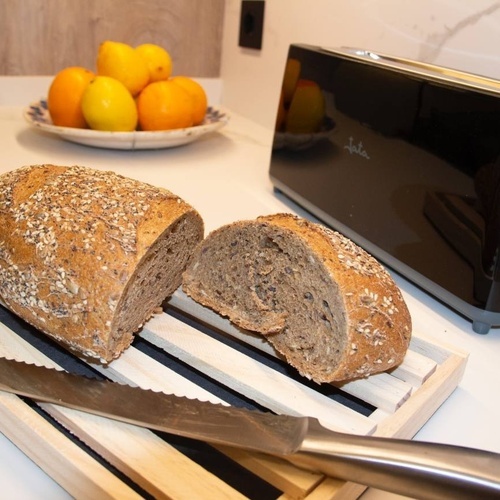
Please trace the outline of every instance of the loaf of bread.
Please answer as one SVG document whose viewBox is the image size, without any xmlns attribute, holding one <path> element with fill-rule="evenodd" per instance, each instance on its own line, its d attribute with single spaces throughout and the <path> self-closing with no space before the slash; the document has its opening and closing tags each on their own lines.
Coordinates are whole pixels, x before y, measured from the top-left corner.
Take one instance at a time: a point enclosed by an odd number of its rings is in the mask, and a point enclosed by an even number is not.
<svg viewBox="0 0 500 500">
<path fill-rule="evenodd" d="M 276 214 L 249 221 L 236 222 L 215 230 L 199 245 L 183 277 L 183 290 L 196 301 L 227 317 L 238 327 L 263 334 L 279 353 L 304 376 L 319 383 L 350 380 L 387 370 L 401 363 L 407 350 L 411 335 L 411 318 L 400 291 L 388 273 L 375 259 L 344 236 L 322 226 L 288 214 Z"/>
<path fill-rule="evenodd" d="M 128 347 L 139 328 L 180 285 L 183 272 L 196 245 L 203 237 L 203 220 L 193 208 L 171 192 L 105 171 L 100 171 L 78 166 L 39 165 L 20 168 L 0 176 L 0 302 L 26 321 L 79 354 L 107 362 L 117 357 Z"/>
</svg>

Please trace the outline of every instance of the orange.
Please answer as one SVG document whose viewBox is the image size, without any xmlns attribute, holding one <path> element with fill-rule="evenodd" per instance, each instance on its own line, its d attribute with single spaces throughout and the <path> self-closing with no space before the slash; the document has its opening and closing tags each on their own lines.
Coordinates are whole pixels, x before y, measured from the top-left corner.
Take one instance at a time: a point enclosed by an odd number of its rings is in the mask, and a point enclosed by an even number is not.
<svg viewBox="0 0 500 500">
<path fill-rule="evenodd" d="M 76 66 L 72 67 L 68 67 L 58 72 L 52 81 L 49 89 L 47 102 L 48 110 L 54 125 L 75 128 L 86 128 L 87 124 L 81 109 L 81 101 L 83 93 L 91 80 L 95 76 L 93 72 L 85 68 Z"/>
<path fill-rule="evenodd" d="M 275 125 L 275 130 L 277 131 L 281 131 L 285 122 L 287 110 L 286 110 L 284 102 L 284 93 L 285 92 L 281 91 L 279 101 L 277 115 Z"/>
<path fill-rule="evenodd" d="M 155 81 L 146 86 L 136 99 L 138 114 L 139 125 L 140 129 L 147 131 L 168 130 L 189 127 L 193 125 L 193 100 L 191 96 L 184 88 L 170 80 Z"/>
<path fill-rule="evenodd" d="M 301 71 L 301 62 L 298 60 L 293 58 L 289 58 L 286 63 L 282 88 L 284 96 L 284 101 L 285 105 L 289 105 L 292 100 L 300 75 Z"/>
<path fill-rule="evenodd" d="M 183 87 L 191 96 L 193 100 L 193 124 L 198 125 L 202 122 L 206 114 L 207 108 L 207 97 L 204 88 L 197 81 L 185 76 L 176 76 L 171 78 L 171 81 Z"/>
</svg>

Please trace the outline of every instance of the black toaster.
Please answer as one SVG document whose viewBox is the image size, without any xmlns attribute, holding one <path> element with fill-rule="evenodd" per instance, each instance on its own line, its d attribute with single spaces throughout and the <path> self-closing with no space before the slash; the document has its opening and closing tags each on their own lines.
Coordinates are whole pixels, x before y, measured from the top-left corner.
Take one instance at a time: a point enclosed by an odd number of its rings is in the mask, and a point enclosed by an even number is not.
<svg viewBox="0 0 500 500">
<path fill-rule="evenodd" d="M 290 46 L 283 82 L 284 86 L 306 87 L 301 104 L 293 102 L 293 94 L 285 103 L 280 99 L 270 165 L 270 177 L 276 190 L 327 225 L 346 235 L 388 266 L 472 321 L 474 332 L 485 333 L 500 323 L 500 82 L 477 75 L 357 49 L 331 49 L 295 44 Z M 313 114 L 313 126 L 307 116 Z M 315 95 L 313 86 L 320 89 Z"/>
</svg>

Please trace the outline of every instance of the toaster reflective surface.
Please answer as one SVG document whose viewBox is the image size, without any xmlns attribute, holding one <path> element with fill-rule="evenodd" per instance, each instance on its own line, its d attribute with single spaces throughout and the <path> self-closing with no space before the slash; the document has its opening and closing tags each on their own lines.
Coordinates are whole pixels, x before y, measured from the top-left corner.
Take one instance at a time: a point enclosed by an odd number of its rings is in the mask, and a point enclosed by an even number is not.
<svg viewBox="0 0 500 500">
<path fill-rule="evenodd" d="M 317 82 L 324 96 L 325 106 L 324 126 L 314 132 L 294 136 L 286 130 L 286 124 L 276 131 L 270 173 L 275 186 L 328 224 L 343 232 L 385 262 L 474 321 L 476 331 L 486 330 L 500 321 L 500 278 L 498 256 L 500 245 L 500 96 L 452 83 L 378 66 L 373 59 L 368 63 L 337 54 L 300 46 L 291 46 L 289 58 L 299 62 L 301 79 Z"/>
</svg>

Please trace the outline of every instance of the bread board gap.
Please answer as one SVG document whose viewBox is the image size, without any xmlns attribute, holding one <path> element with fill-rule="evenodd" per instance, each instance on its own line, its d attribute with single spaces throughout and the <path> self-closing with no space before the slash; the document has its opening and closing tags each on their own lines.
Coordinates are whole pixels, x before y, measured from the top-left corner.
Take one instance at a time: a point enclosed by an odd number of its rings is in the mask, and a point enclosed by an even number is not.
<svg viewBox="0 0 500 500">
<path fill-rule="evenodd" d="M 135 340 L 133 344 L 135 348 L 152 358 L 168 367 L 202 388 L 213 394 L 222 400 L 234 406 L 263 411 L 270 411 L 254 401 L 237 392 L 216 379 L 211 377 L 200 370 L 151 342 L 147 339 L 140 337 Z"/>
<path fill-rule="evenodd" d="M 160 437 L 166 440 L 173 447 L 244 495 L 249 498 L 259 498 L 259 500 L 273 500 L 279 497 L 282 492 L 266 481 L 245 468 L 222 451 L 208 444 L 187 438 L 167 434 L 159 432 L 154 432 Z"/>
</svg>

